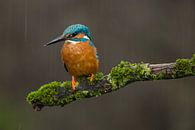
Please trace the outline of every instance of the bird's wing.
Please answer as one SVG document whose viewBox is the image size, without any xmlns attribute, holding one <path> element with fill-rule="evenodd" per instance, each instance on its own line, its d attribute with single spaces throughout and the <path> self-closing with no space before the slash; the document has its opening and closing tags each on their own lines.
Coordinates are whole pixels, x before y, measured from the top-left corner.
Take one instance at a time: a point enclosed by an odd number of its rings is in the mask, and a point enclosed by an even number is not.
<svg viewBox="0 0 195 130">
<path fill-rule="evenodd" d="M 68 72 L 68 70 L 66 66 L 66 64 L 64 64 L 64 67 L 67 72 Z"/>
<path fill-rule="evenodd" d="M 97 59 L 99 60 L 99 55 L 97 51 L 96 47 L 93 47 L 95 52 L 96 58 Z"/>
</svg>

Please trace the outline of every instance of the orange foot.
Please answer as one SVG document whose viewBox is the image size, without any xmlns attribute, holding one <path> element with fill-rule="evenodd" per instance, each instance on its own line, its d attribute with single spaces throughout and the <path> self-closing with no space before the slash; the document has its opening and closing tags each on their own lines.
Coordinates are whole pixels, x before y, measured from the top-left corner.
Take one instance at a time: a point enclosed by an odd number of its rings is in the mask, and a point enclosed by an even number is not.
<svg viewBox="0 0 195 130">
<path fill-rule="evenodd" d="M 91 74 L 90 79 L 90 81 L 93 81 L 94 77 L 94 74 Z"/>
<path fill-rule="evenodd" d="M 75 90 L 76 88 L 76 82 L 74 78 L 74 76 L 72 76 L 72 89 Z"/>
</svg>

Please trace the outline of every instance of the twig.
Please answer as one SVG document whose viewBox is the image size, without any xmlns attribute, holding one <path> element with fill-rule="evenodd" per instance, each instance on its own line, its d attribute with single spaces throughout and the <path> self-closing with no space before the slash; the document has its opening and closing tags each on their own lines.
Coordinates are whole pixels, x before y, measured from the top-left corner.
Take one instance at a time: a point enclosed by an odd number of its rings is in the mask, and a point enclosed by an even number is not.
<svg viewBox="0 0 195 130">
<path fill-rule="evenodd" d="M 48 84 L 43 85 L 37 90 L 28 94 L 27 99 L 28 102 L 33 105 L 33 107 L 36 111 L 40 111 L 44 106 L 63 106 L 77 100 L 81 100 L 87 98 L 93 97 L 97 97 L 102 95 L 119 89 L 124 87 L 128 84 L 137 81 L 159 80 L 170 79 L 175 79 L 190 76 L 195 76 L 195 53 L 191 59 L 178 59 L 173 63 L 153 64 L 147 63 L 140 62 L 142 63 L 130 63 L 126 61 L 121 61 L 117 66 L 113 67 L 108 75 L 103 75 L 103 73 L 97 73 L 95 76 L 93 81 L 91 82 L 88 77 L 81 77 L 74 92 L 71 88 L 71 81 L 59 82 L 54 81 Z"/>
</svg>

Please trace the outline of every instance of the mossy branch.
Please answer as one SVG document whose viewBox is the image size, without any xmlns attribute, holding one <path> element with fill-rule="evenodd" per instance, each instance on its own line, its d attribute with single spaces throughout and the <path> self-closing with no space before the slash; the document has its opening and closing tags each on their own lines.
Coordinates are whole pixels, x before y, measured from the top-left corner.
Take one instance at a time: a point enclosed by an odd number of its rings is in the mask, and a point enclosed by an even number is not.
<svg viewBox="0 0 195 130">
<path fill-rule="evenodd" d="M 55 81 L 42 86 L 37 90 L 29 93 L 27 97 L 28 103 L 33 105 L 33 108 L 39 112 L 44 106 L 63 106 L 77 100 L 81 100 L 87 98 L 93 97 L 97 97 L 102 95 L 119 89 L 124 87 L 128 84 L 137 81 L 159 80 L 180 78 L 190 76 L 195 76 L 195 53 L 191 59 L 178 59 L 173 63 L 153 64 L 147 63 L 140 62 L 142 63 L 132 63 L 125 61 L 121 61 L 117 66 L 113 67 L 108 75 L 103 75 L 103 73 L 97 73 L 95 76 L 93 81 L 91 82 L 88 77 L 84 77 L 80 78 L 75 91 L 71 90 L 71 81 L 59 82 Z"/>
</svg>

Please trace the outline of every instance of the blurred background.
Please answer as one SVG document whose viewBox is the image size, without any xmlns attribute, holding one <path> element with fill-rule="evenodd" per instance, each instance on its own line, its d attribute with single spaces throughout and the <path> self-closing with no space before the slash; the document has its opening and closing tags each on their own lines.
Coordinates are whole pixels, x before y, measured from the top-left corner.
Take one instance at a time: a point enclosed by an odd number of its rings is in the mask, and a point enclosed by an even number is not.
<svg viewBox="0 0 195 130">
<path fill-rule="evenodd" d="M 62 33 L 65 28 L 71 24 L 80 23 L 88 26 L 93 36 L 93 41 L 97 48 L 100 55 L 100 72 L 109 73 L 110 69 L 122 60 L 127 60 L 133 62 L 142 62 L 159 63 L 172 62 L 179 58 L 190 58 L 195 51 L 195 0 L 89 0 L 7 0 L 5 1 L 1 0 L 0 3 L 0 111 L 0 130 L 104 130 L 175 130 L 195 130 L 195 77 L 190 77 L 181 79 L 173 80 L 138 82 L 131 84 L 124 88 L 97 98 L 92 98 L 70 104 L 63 107 L 46 107 L 40 112 L 33 111 L 32 106 L 26 102 L 26 95 L 31 91 L 38 89 L 41 85 L 55 80 L 57 81 L 70 80 L 70 76 L 65 71 L 60 59 L 60 50 L 62 43 L 54 46 L 44 47 L 44 44 Z"/>
</svg>

